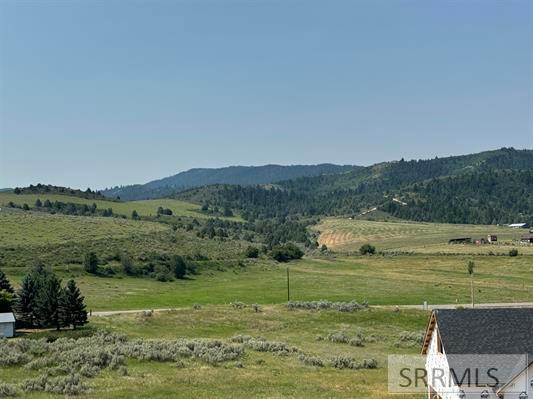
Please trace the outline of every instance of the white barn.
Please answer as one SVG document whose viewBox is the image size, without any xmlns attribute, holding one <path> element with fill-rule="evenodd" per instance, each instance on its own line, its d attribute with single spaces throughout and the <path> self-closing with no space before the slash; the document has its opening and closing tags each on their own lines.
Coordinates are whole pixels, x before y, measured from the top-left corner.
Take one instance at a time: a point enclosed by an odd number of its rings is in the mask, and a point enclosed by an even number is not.
<svg viewBox="0 0 533 399">
<path fill-rule="evenodd" d="M 432 313 L 427 329 L 422 352 L 426 356 L 426 370 L 428 377 L 428 399 L 468 399 L 472 398 L 517 399 L 533 399 L 533 309 L 500 308 L 490 309 L 436 310 Z M 478 378 L 477 370 L 499 370 L 495 374 L 499 377 L 492 380 Z M 468 369 L 472 372 L 468 376 L 475 376 L 475 383 L 464 378 Z M 432 378 L 437 374 L 441 378 Z"/>
<path fill-rule="evenodd" d="M 14 337 L 15 333 L 15 318 L 13 313 L 0 313 L 0 338 L 3 337 L 8 337 L 6 338 Z"/>
</svg>

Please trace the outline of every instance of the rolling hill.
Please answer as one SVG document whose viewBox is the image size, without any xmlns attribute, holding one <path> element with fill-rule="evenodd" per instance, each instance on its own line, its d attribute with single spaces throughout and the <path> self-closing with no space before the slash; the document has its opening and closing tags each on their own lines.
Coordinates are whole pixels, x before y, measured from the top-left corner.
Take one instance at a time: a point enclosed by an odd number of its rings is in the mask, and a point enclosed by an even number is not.
<svg viewBox="0 0 533 399">
<path fill-rule="evenodd" d="M 119 197 L 123 200 L 132 200 L 158 198 L 168 196 L 178 191 L 194 187 L 216 184 L 228 184 L 247 185 L 266 184 L 308 176 L 315 176 L 340 173 L 354 170 L 359 167 L 347 165 L 321 164 L 317 165 L 292 165 L 288 166 L 276 165 L 254 166 L 234 166 L 213 169 L 207 168 L 196 168 L 172 176 L 142 184 L 123 186 L 102 190 L 102 194 L 111 198 Z"/>
<path fill-rule="evenodd" d="M 531 222 L 533 218 L 533 150 L 516 150 L 511 147 L 468 155 L 421 160 L 386 162 L 340 174 L 305 177 L 280 182 L 274 186 L 243 186 L 221 185 L 191 189 L 178 194 L 177 198 L 198 203 L 206 203 L 240 209 L 246 218 L 277 217 L 297 214 L 309 216 L 320 215 L 356 215 L 369 209 L 379 209 L 401 218 L 420 221 L 451 223 L 492 224 L 519 221 Z"/>
</svg>

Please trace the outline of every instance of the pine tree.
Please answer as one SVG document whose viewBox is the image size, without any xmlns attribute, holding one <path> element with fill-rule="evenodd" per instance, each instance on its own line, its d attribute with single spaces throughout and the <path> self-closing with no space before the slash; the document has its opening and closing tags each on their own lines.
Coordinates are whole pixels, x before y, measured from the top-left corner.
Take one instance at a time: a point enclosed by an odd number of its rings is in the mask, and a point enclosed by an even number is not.
<svg viewBox="0 0 533 399">
<path fill-rule="evenodd" d="M 5 290 L 0 290 L 0 313 L 7 313 L 12 311 L 13 295 L 13 294 Z"/>
<path fill-rule="evenodd" d="M 37 283 L 33 275 L 34 274 L 28 274 L 23 278 L 20 289 L 18 290 L 14 305 L 13 307 L 18 320 L 19 320 L 31 327 L 35 326 L 37 321 L 36 312 L 37 309 L 36 304 L 36 299 L 38 290 Z"/>
<path fill-rule="evenodd" d="M 72 326 L 75 330 L 77 326 L 81 326 L 87 323 L 87 316 L 86 307 L 84 303 L 84 298 L 81 293 L 74 280 L 69 280 L 66 287 L 62 291 L 60 303 L 60 313 L 59 311 L 61 325 L 65 327 Z"/>
<path fill-rule="evenodd" d="M 47 327 L 55 327 L 58 331 L 61 327 L 60 312 L 60 303 L 62 291 L 60 281 L 54 274 L 50 274 L 44 281 L 43 285 L 39 288 L 36 300 L 37 319 L 40 325 Z"/>
<path fill-rule="evenodd" d="M 98 268 L 98 259 L 97 255 L 93 252 L 90 252 L 85 255 L 84 260 L 84 267 L 85 271 L 89 273 L 94 274 L 97 272 Z"/>
<path fill-rule="evenodd" d="M 9 293 L 14 293 L 14 290 L 11 285 L 4 272 L 0 270 L 0 291 L 3 290 Z"/>
</svg>

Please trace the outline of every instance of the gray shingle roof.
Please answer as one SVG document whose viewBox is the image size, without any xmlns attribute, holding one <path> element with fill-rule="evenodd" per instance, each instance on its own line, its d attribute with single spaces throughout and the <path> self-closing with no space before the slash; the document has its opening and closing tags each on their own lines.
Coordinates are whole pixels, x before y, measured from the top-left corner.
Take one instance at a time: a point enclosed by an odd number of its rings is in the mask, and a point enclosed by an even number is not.
<svg viewBox="0 0 533 399">
<path fill-rule="evenodd" d="M 0 323 L 13 323 L 15 322 L 15 318 L 13 313 L 0 313 Z"/>
<path fill-rule="evenodd" d="M 518 354 L 529 355 L 529 359 L 533 359 L 533 309 L 515 308 L 503 308 L 501 309 L 475 309 L 453 310 L 439 310 L 435 311 L 438 326 L 443 344 L 444 350 L 447 354 Z"/>
</svg>

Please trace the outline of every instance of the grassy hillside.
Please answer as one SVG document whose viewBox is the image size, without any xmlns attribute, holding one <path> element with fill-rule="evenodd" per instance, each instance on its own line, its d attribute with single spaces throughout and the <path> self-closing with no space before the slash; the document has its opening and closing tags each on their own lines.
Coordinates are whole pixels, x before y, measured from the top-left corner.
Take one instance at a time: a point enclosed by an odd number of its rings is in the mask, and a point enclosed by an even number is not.
<svg viewBox="0 0 533 399">
<path fill-rule="evenodd" d="M 178 216 L 202 218 L 208 218 L 209 216 L 200 212 L 200 207 L 196 204 L 174 199 L 164 199 L 122 202 L 81 198 L 76 196 L 72 196 L 59 194 L 15 194 L 11 192 L 2 192 L 0 195 L 0 206 L 6 206 L 11 201 L 19 205 L 27 204 L 32 208 L 38 198 L 43 202 L 47 199 L 52 202 L 56 201 L 90 205 L 95 203 L 99 209 L 113 208 L 113 213 L 130 217 L 133 210 L 136 210 L 140 216 L 156 216 L 158 207 L 168 208 L 172 210 L 174 216 Z M 231 218 L 236 221 L 239 218 Z"/>
<path fill-rule="evenodd" d="M 378 250 L 414 252 L 419 253 L 439 253 L 486 254 L 490 252 L 497 254 L 507 254 L 511 248 L 516 248 L 523 254 L 533 254 L 533 246 L 521 245 L 517 242 L 521 236 L 528 232 L 524 229 L 513 229 L 503 226 L 468 225 L 431 223 L 423 223 L 400 221 L 383 222 L 342 218 L 324 218 L 319 225 L 313 226 L 313 230 L 319 232 L 319 243 L 324 244 L 336 251 L 357 251 L 364 243 L 370 243 L 376 246 Z M 486 238 L 488 234 L 497 234 L 499 243 L 479 246 L 466 244 L 454 245 L 447 244 L 450 238 L 469 237 L 475 239 Z"/>
<path fill-rule="evenodd" d="M 236 258 L 241 256 L 244 244 L 238 241 L 225 241 L 199 238 L 196 234 L 180 229 L 175 231 L 168 225 L 154 222 L 126 220 L 121 218 L 72 216 L 38 212 L 7 209 L 0 210 L 0 267 L 29 267 L 37 258 L 50 266 L 79 265 L 87 251 L 95 251 L 105 264 L 118 266 L 114 261 L 120 253 L 128 254 L 135 260 L 145 259 L 151 254 L 175 254 L 193 256 L 200 254 L 212 259 L 225 258 Z"/>
</svg>

